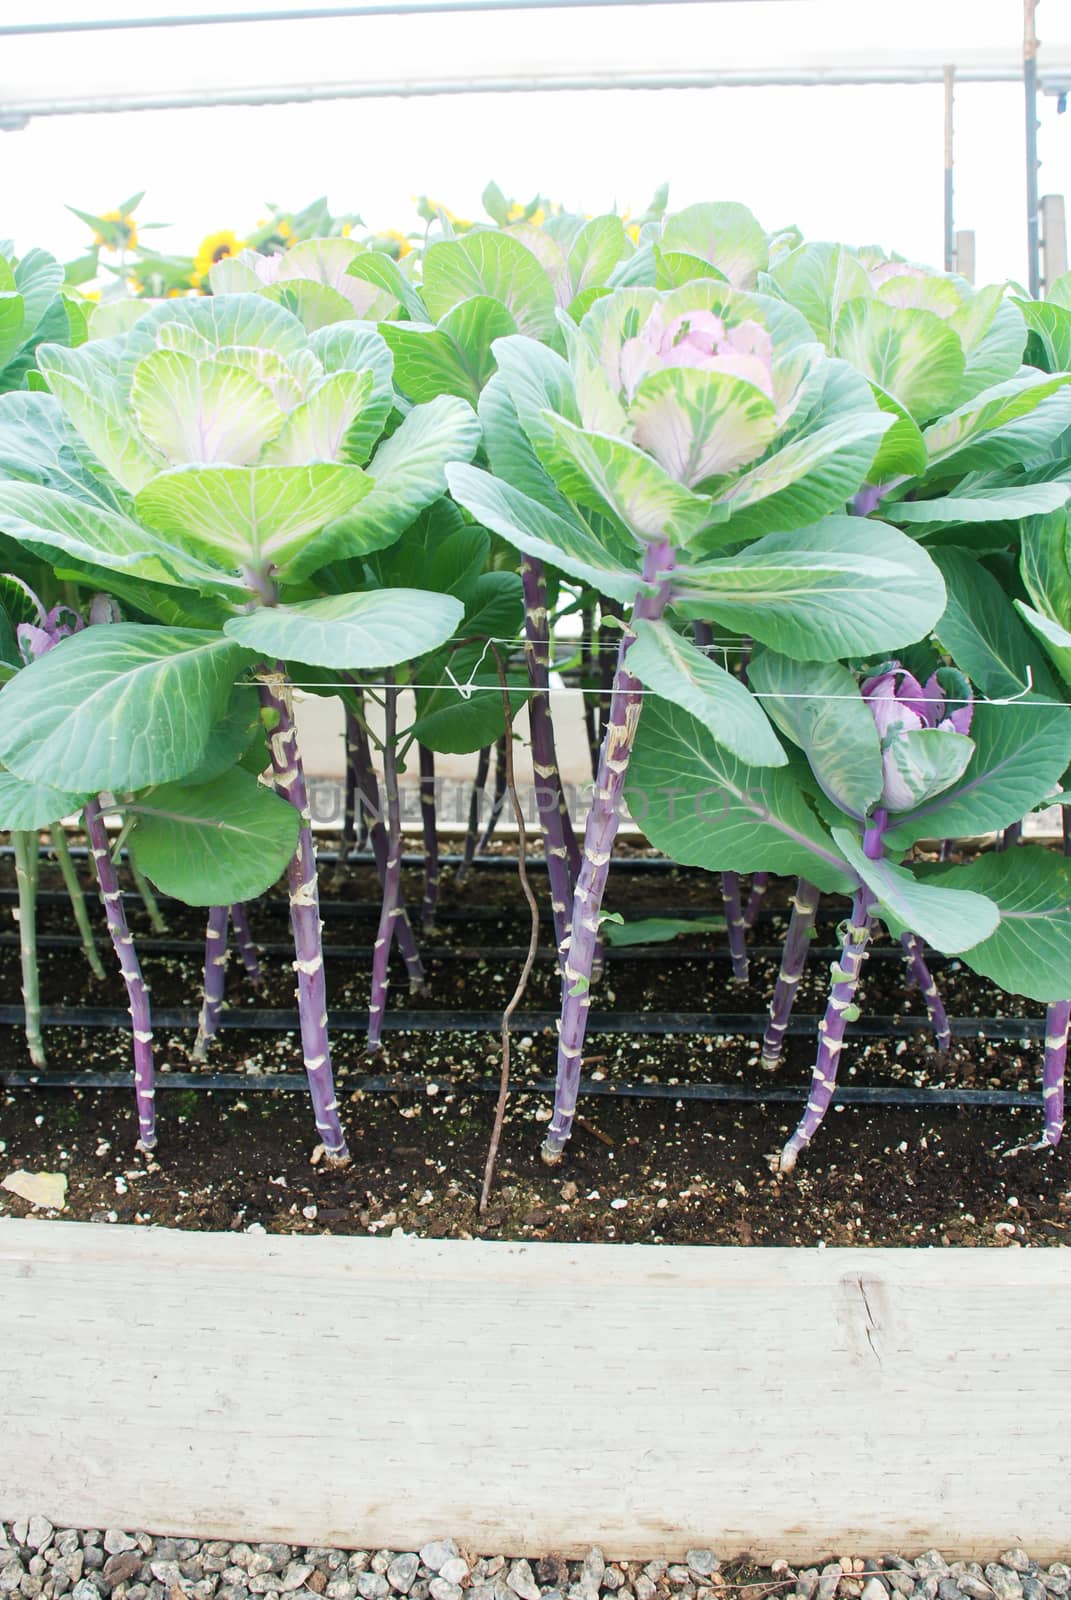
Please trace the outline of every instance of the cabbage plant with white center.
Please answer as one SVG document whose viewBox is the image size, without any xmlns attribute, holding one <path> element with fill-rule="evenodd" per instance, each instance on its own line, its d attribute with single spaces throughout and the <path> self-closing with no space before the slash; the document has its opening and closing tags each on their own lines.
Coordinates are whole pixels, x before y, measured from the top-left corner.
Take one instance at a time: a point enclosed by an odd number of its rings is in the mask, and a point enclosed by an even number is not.
<svg viewBox="0 0 1071 1600">
<path fill-rule="evenodd" d="M 139 318 L 125 335 L 69 349 L 44 345 L 37 356 L 51 393 L 0 398 L 0 519 L 9 538 L 160 621 L 89 628 L 63 641 L 9 682 L 0 698 L 0 762 L 18 777 L 89 793 L 127 794 L 141 865 L 159 886 L 195 904 L 239 903 L 270 886 L 287 858 L 302 1043 L 318 1126 L 329 1160 L 348 1160 L 332 1084 L 314 852 L 286 664 L 345 670 L 388 667 L 438 646 L 453 634 L 464 610 L 452 596 L 405 588 L 339 594 L 317 576 L 325 568 L 391 545 L 445 488 L 444 464 L 472 457 L 480 434 L 472 409 L 452 396 L 411 408 L 397 427 L 390 352 L 372 328 L 349 320 L 310 333 L 289 310 L 259 295 L 165 302 Z M 259 697 L 275 795 L 234 763 L 252 731 L 248 697 Z"/>
<path fill-rule="evenodd" d="M 842 361 L 828 359 L 804 318 L 790 306 L 707 275 L 667 292 L 645 287 L 620 289 L 596 300 L 578 324 L 562 317 L 565 359 L 530 339 L 509 336 L 493 344 L 498 370 L 483 391 L 479 407 L 492 474 L 466 465 L 448 469 L 453 495 L 481 522 L 520 548 L 628 606 L 568 934 L 555 1108 L 544 1146 L 545 1160 L 559 1161 L 574 1116 L 603 895 L 645 693 L 655 693 L 700 722 L 725 749 L 754 767 L 777 768 L 789 759 L 759 705 L 741 682 L 692 644 L 679 625 L 697 618 L 752 636 L 793 658 L 826 661 L 893 648 L 927 634 L 945 604 L 940 574 L 915 542 L 893 528 L 842 514 L 867 474 L 889 423 L 864 379 Z"/>
</svg>

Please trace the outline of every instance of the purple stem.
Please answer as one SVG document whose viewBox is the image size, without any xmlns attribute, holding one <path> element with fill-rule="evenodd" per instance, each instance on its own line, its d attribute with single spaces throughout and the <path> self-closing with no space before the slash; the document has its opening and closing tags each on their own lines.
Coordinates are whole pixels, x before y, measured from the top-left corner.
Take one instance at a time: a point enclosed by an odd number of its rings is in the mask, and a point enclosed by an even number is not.
<svg viewBox="0 0 1071 1600">
<path fill-rule="evenodd" d="M 609 712 L 610 698 L 617 661 L 621 630 L 617 624 L 624 618 L 624 609 L 621 603 L 603 596 L 600 600 L 600 622 L 598 634 L 598 675 L 599 681 L 597 735 L 600 744 L 604 735 Z M 617 619 L 613 623 L 607 619 Z"/>
<path fill-rule="evenodd" d="M 384 785 L 386 801 L 386 855 L 383 879 L 381 912 L 374 945 L 367 1045 L 369 1052 L 379 1049 L 389 983 L 389 954 L 400 909 L 401 850 L 402 845 L 397 765 L 397 706 L 398 692 L 394 685 L 394 671 L 385 672 L 385 730 L 383 751 Z"/>
<path fill-rule="evenodd" d="M 809 1144 L 820 1126 L 833 1097 L 849 1008 L 853 1005 L 871 931 L 870 909 L 872 902 L 871 892 L 863 885 L 856 890 L 849 919 L 845 926 L 838 961 L 831 969 L 833 977 L 825 1014 L 819 1025 L 819 1044 L 807 1106 L 797 1128 L 781 1153 L 779 1165 L 781 1171 L 791 1171 L 795 1166 L 800 1151 Z"/>
<path fill-rule="evenodd" d="M 490 765 L 490 747 L 485 747 L 479 751 L 476 773 L 471 794 L 468 823 L 463 848 L 462 859 L 455 876 L 455 885 L 459 890 L 465 881 L 475 856 L 479 831 L 479 817 Z"/>
<path fill-rule="evenodd" d="M 1019 844 L 1022 836 L 1023 825 L 1021 820 L 1011 824 L 1004 829 L 997 843 L 997 851 L 1004 851 Z"/>
<path fill-rule="evenodd" d="M 770 1019 L 763 1041 L 761 1065 L 764 1070 L 773 1071 L 779 1068 L 784 1037 L 794 1004 L 796 991 L 806 965 L 820 894 L 815 885 L 802 878 L 797 881 L 796 891 L 792 901 L 793 909 L 784 946 L 779 974 L 769 1009 Z"/>
<path fill-rule="evenodd" d="M 247 910 L 245 904 L 241 902 L 230 905 L 230 914 L 235 936 L 235 941 L 243 962 L 249 982 L 255 987 L 260 987 L 262 980 L 258 951 L 250 929 Z"/>
<path fill-rule="evenodd" d="M 570 1135 L 576 1107 L 590 1000 L 589 992 L 599 933 L 599 919 L 615 837 L 620 824 L 624 788 L 632 749 L 643 706 L 642 684 L 627 669 L 627 654 L 635 638 L 634 624 L 640 620 L 658 620 L 664 612 L 672 588 L 669 578 L 676 557 L 669 541 L 659 541 L 646 548 L 642 576 L 647 583 L 658 581 L 656 593 L 637 596 L 630 623 L 622 632 L 608 720 L 601 750 L 592 801 L 587 820 L 581 869 L 576 885 L 564 974 L 554 1111 L 542 1149 L 544 1162 L 556 1165 Z"/>
<path fill-rule="evenodd" d="M 581 645 L 581 687 L 584 721 L 593 781 L 597 775 L 599 756 L 599 740 L 597 722 L 598 681 L 593 668 L 595 662 L 594 639 L 594 602 L 582 606 L 583 627 Z"/>
<path fill-rule="evenodd" d="M 363 724 L 358 721 L 354 746 L 356 782 L 362 822 L 367 828 L 367 836 L 371 846 L 381 887 L 386 883 L 387 838 L 380 812 L 379 786 L 372 762 L 367 732 Z M 428 991 L 420 955 L 401 889 L 399 885 L 399 912 L 395 926 L 395 937 L 408 973 L 411 994 L 422 994 Z"/>
<path fill-rule="evenodd" d="M 944 1003 L 924 957 L 922 944 L 917 935 L 906 931 L 901 937 L 901 944 L 907 953 L 910 978 L 920 989 L 925 1000 L 928 1014 L 935 1036 L 938 1051 L 945 1055 L 951 1050 L 951 1032 Z"/>
<path fill-rule="evenodd" d="M 745 930 L 751 929 L 755 924 L 768 890 L 770 874 L 764 871 L 755 873 L 752 878 L 749 898 L 743 916 Z"/>
<path fill-rule="evenodd" d="M 477 853 L 482 854 L 489 845 L 502 812 L 506 794 L 506 763 L 504 738 L 500 738 L 495 744 L 495 774 L 491 812 L 477 846 Z"/>
<path fill-rule="evenodd" d="M 1061 1141 L 1064 1125 L 1065 1071 L 1068 1046 L 1069 1023 L 1071 1019 L 1071 1000 L 1051 1002 L 1047 1009 L 1043 1081 L 1044 1126 L 1038 1147 L 1057 1147 Z"/>
<path fill-rule="evenodd" d="M 576 876 L 579 871 L 579 851 L 566 804 L 558 761 L 549 698 L 550 645 L 545 572 L 540 559 L 525 555 L 520 564 L 525 603 L 526 659 L 532 692 L 528 705 L 533 767 L 536 783 L 536 801 L 543 839 L 557 948 L 561 949 L 568 931 L 568 920 Z"/>
<path fill-rule="evenodd" d="M 87 837 L 94 864 L 109 931 L 127 990 L 133 1033 L 134 1082 L 139 1131 L 138 1148 L 149 1152 L 156 1146 L 155 1087 L 149 993 L 143 978 L 124 910 L 116 868 L 112 860 L 100 800 L 92 799 L 85 803 L 84 818 Z"/>
<path fill-rule="evenodd" d="M 425 862 L 424 887 L 422 909 L 422 925 L 426 934 L 434 929 L 439 892 L 440 867 L 437 828 L 435 781 L 435 756 L 431 749 L 420 743 L 419 748 L 420 796 Z"/>
<path fill-rule="evenodd" d="M 746 926 L 741 905 L 740 879 L 738 873 L 725 871 L 720 875 L 726 915 L 728 941 L 732 965 L 733 980 L 738 983 L 747 983 L 749 974 L 746 941 Z"/>
<path fill-rule="evenodd" d="M 46 1066 L 46 1058 L 41 1029 L 41 1017 L 37 947 L 37 923 L 36 908 L 39 867 L 37 831 L 12 830 L 11 836 L 16 872 L 19 934 L 25 1039 L 31 1063 L 36 1066 Z"/>
<path fill-rule="evenodd" d="M 339 1117 L 330 1056 L 317 872 L 308 797 L 289 691 L 282 662 L 259 671 L 260 712 L 267 731 L 276 792 L 295 807 L 301 819 L 297 845 L 287 871 L 302 1047 L 316 1123 L 329 1166 L 346 1165 L 350 1159 Z"/>
<path fill-rule="evenodd" d="M 225 976 L 228 957 L 227 939 L 229 907 L 225 905 L 210 907 L 207 926 L 203 986 L 203 999 L 196 1038 L 191 1054 L 192 1060 L 201 1061 L 206 1059 L 208 1045 L 215 1036 L 224 1000 Z"/>
</svg>

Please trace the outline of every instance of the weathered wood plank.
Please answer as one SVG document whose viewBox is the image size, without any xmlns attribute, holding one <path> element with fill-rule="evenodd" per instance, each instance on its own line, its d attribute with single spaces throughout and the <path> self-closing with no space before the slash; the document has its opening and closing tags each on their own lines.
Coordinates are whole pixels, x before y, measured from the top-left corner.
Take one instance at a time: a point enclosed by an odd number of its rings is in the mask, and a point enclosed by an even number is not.
<svg viewBox="0 0 1071 1600">
<path fill-rule="evenodd" d="M 0 1226 L 0 1515 L 39 1509 L 60 1524 L 117 1525 L 178 1534 L 401 1548 L 449 1531 L 475 1551 L 580 1552 L 595 1541 L 619 1558 L 709 1545 L 724 1556 L 748 1549 L 760 1558 L 930 1547 L 967 1555 L 1022 1542 L 1038 1557 L 1059 1555 L 1071 1526 L 1071 1254 L 1060 1251 L 750 1250 L 216 1235 L 4 1219 Z"/>
</svg>

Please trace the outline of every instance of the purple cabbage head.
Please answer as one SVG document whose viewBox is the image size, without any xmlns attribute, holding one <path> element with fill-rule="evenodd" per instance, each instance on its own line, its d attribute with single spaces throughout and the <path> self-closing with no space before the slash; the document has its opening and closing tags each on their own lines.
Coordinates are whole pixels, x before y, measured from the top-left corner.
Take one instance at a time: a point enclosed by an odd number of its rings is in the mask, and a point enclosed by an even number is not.
<svg viewBox="0 0 1071 1600">
<path fill-rule="evenodd" d="M 954 780 L 969 759 L 974 747 L 964 738 L 970 731 L 974 706 L 972 688 L 964 675 L 954 668 L 938 668 L 924 684 L 895 660 L 865 681 L 860 689 L 873 717 L 880 738 L 884 783 L 880 806 L 890 812 L 907 811 Z M 935 763 L 936 747 L 922 735 L 933 733 L 963 736 L 965 748 L 952 753 L 946 741 L 938 741 L 949 754 Z"/>
</svg>

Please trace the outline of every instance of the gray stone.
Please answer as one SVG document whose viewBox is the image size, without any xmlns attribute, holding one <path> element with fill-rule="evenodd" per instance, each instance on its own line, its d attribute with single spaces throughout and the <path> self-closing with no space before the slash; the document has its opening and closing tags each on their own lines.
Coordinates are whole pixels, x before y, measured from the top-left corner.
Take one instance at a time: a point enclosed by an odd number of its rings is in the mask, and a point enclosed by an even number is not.
<svg viewBox="0 0 1071 1600">
<path fill-rule="evenodd" d="M 58 1558 L 53 1571 L 65 1573 L 71 1585 L 77 1583 L 82 1578 L 84 1567 L 84 1552 L 77 1547 Z"/>
<path fill-rule="evenodd" d="M 915 1578 L 911 1572 L 897 1569 L 886 1573 L 886 1577 L 893 1592 L 904 1597 L 913 1596 L 915 1588 Z"/>
<path fill-rule="evenodd" d="M 98 1600 L 98 1592 L 95 1586 L 84 1578 L 74 1586 L 72 1593 L 72 1600 Z"/>
<path fill-rule="evenodd" d="M 254 1550 L 246 1543 L 239 1543 L 231 1546 L 229 1556 L 229 1565 L 248 1571 L 250 1562 L 253 1558 Z"/>
<path fill-rule="evenodd" d="M 720 1564 L 711 1550 L 704 1548 L 687 1550 L 685 1559 L 688 1566 L 694 1574 L 700 1577 L 710 1577 Z"/>
<path fill-rule="evenodd" d="M 657 1584 L 645 1573 L 640 1573 L 635 1579 L 633 1585 L 633 1591 L 637 1600 L 654 1600 L 657 1590 Z"/>
<path fill-rule="evenodd" d="M 105 1561 L 105 1553 L 98 1543 L 94 1545 L 86 1545 L 83 1551 L 83 1558 L 86 1571 L 98 1571 L 102 1569 Z"/>
<path fill-rule="evenodd" d="M 844 1574 L 843 1569 L 838 1562 L 827 1564 L 821 1571 L 818 1586 L 818 1600 L 833 1600 Z"/>
<path fill-rule="evenodd" d="M 237 1584 L 223 1585 L 217 1592 L 217 1600 L 249 1600 L 249 1592 L 244 1583 L 235 1583 Z"/>
<path fill-rule="evenodd" d="M 409 1600 L 430 1600 L 429 1587 L 429 1578 L 418 1576 L 409 1593 Z"/>
<path fill-rule="evenodd" d="M 930 1575 L 919 1579 L 915 1586 L 914 1593 L 915 1600 L 937 1600 L 940 1578 L 936 1575 Z"/>
<path fill-rule="evenodd" d="M 939 1580 L 938 1591 L 938 1600 L 961 1600 L 962 1592 L 957 1581 L 954 1577 L 950 1576 Z"/>
<path fill-rule="evenodd" d="M 458 1558 L 459 1552 L 456 1542 L 452 1539 L 434 1539 L 424 1544 L 419 1551 L 420 1561 L 434 1574 L 440 1574 L 443 1567 L 447 1562 Z"/>
<path fill-rule="evenodd" d="M 13 1541 L 16 1545 L 23 1546 L 27 1544 L 29 1520 L 25 1516 L 14 1520 L 11 1525 Z"/>
<path fill-rule="evenodd" d="M 37 1600 L 43 1587 L 43 1581 L 40 1576 L 27 1572 L 22 1577 L 19 1587 L 19 1594 L 27 1600 Z"/>
<path fill-rule="evenodd" d="M 962 1594 L 970 1600 L 992 1600 L 992 1590 L 984 1579 L 968 1571 L 963 1571 L 956 1581 Z"/>
<path fill-rule="evenodd" d="M 50 1520 L 42 1515 L 34 1515 L 29 1518 L 25 1543 L 34 1551 L 40 1551 L 48 1546 L 52 1539 L 55 1530 Z"/>
<path fill-rule="evenodd" d="M 1062 1567 L 1062 1563 L 1053 1563 L 1047 1572 L 1043 1572 L 1039 1575 L 1048 1593 L 1059 1597 L 1066 1596 L 1071 1588 L 1071 1576 L 1064 1570 L 1057 1570 Z"/>
<path fill-rule="evenodd" d="M 179 1566 L 182 1577 L 194 1585 L 204 1578 L 205 1569 L 200 1556 L 181 1560 Z"/>
<path fill-rule="evenodd" d="M 116 1555 L 134 1550 L 137 1542 L 123 1530 L 111 1528 L 105 1531 L 103 1538 L 104 1548 L 109 1555 Z"/>
<path fill-rule="evenodd" d="M 282 1593 L 290 1593 L 302 1587 L 314 1570 L 311 1564 L 291 1560 L 286 1566 L 280 1577 L 277 1587 Z"/>
<path fill-rule="evenodd" d="M 598 1547 L 591 1547 L 584 1559 L 579 1581 L 582 1586 L 591 1586 L 597 1591 L 601 1585 L 606 1565 L 603 1551 Z"/>
<path fill-rule="evenodd" d="M 250 1553 L 245 1569 L 250 1577 L 261 1576 L 274 1572 L 271 1557 L 261 1551 Z"/>
<path fill-rule="evenodd" d="M 817 1568 L 809 1568 L 797 1573 L 795 1593 L 799 1600 L 812 1600 L 818 1589 L 820 1575 Z"/>
<path fill-rule="evenodd" d="M 438 1575 L 445 1581 L 456 1586 L 461 1585 L 469 1575 L 469 1563 L 459 1556 L 454 1556 L 443 1563 Z"/>
<path fill-rule="evenodd" d="M 602 1581 L 602 1589 L 612 1593 L 620 1590 L 624 1583 L 624 1575 L 616 1565 L 608 1564 L 605 1569 Z"/>
<path fill-rule="evenodd" d="M 1021 1547 L 1014 1547 L 1001 1553 L 997 1560 L 999 1564 L 1021 1574 L 1025 1574 L 1037 1570 L 1037 1565 Z"/>
<path fill-rule="evenodd" d="M 862 1600 L 888 1600 L 888 1592 L 883 1584 L 875 1575 L 869 1578 L 862 1588 Z"/>
<path fill-rule="evenodd" d="M 985 1566 L 985 1576 L 991 1587 L 996 1600 L 1022 1600 L 1023 1593 L 1021 1580 L 1018 1574 L 997 1563 L 990 1563 Z"/>
<path fill-rule="evenodd" d="M 325 1590 L 326 1600 L 355 1600 L 357 1593 L 356 1585 L 350 1579 L 339 1577 L 329 1582 Z"/>
<path fill-rule="evenodd" d="M 54 1570 L 50 1581 L 53 1595 L 57 1597 L 66 1595 L 71 1587 L 71 1580 L 63 1570 Z"/>
<path fill-rule="evenodd" d="M 257 1553 L 265 1557 L 270 1561 L 272 1570 L 280 1574 L 292 1558 L 293 1553 L 291 1547 L 287 1544 L 276 1542 L 262 1542 L 256 1546 Z"/>
<path fill-rule="evenodd" d="M 120 1583 L 129 1583 L 138 1573 L 142 1564 L 141 1552 L 135 1548 L 129 1548 L 123 1552 L 112 1554 L 105 1563 L 102 1574 L 107 1586 L 113 1588 Z"/>
<path fill-rule="evenodd" d="M 184 1585 L 186 1593 L 190 1600 L 213 1600 L 218 1586 L 218 1576 L 214 1574 L 196 1581 L 188 1582 Z"/>
<path fill-rule="evenodd" d="M 540 1600 L 540 1588 L 534 1577 L 529 1560 L 523 1559 L 512 1562 L 506 1581 L 509 1589 L 522 1600 Z"/>
<path fill-rule="evenodd" d="M 346 1564 L 348 1574 L 355 1579 L 358 1574 L 367 1571 L 370 1559 L 370 1551 L 354 1551 L 348 1556 Z"/>
<path fill-rule="evenodd" d="M 48 1569 L 48 1564 L 42 1554 L 38 1553 L 31 1557 L 27 1565 L 27 1569 L 28 1575 L 39 1577 L 43 1579 Z"/>
<path fill-rule="evenodd" d="M 1047 1591 L 1039 1577 L 1032 1575 L 1024 1575 L 1023 1580 L 1023 1588 L 1024 1600 L 1047 1600 Z"/>
<path fill-rule="evenodd" d="M 462 1600 L 463 1591 L 460 1585 L 439 1576 L 430 1580 L 429 1591 L 430 1600 Z"/>
<path fill-rule="evenodd" d="M 389 1585 L 400 1594 L 408 1594 L 417 1577 L 420 1563 L 418 1555 L 414 1552 L 401 1552 L 389 1563 L 386 1574 Z"/>
<path fill-rule="evenodd" d="M 371 1557 L 369 1565 L 372 1572 L 381 1575 L 385 1574 L 390 1564 L 392 1558 L 391 1553 L 383 1551 L 376 1551 Z"/>
<path fill-rule="evenodd" d="M 366 1600 L 383 1600 L 389 1592 L 389 1585 L 386 1579 L 381 1574 L 369 1571 L 364 1571 L 357 1576 L 356 1583 L 359 1594 Z"/>
<path fill-rule="evenodd" d="M 947 1575 L 949 1570 L 947 1563 L 939 1551 L 931 1549 L 915 1559 L 914 1566 L 919 1576 L 924 1578 L 932 1576 L 942 1577 Z"/>
<path fill-rule="evenodd" d="M 153 1578 L 168 1590 L 176 1586 L 182 1588 L 182 1579 L 177 1560 L 156 1560 L 150 1562 L 150 1570 Z"/>
</svg>

